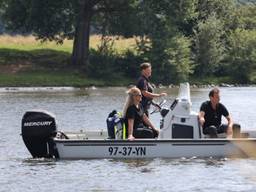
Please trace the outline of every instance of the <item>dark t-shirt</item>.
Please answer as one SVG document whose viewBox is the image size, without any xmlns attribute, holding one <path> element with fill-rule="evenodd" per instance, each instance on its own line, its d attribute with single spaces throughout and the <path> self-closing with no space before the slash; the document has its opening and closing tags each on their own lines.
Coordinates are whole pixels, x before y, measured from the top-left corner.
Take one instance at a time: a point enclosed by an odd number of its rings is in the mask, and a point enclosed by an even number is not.
<svg viewBox="0 0 256 192">
<path fill-rule="evenodd" d="M 222 115 L 226 117 L 230 114 L 229 113 L 225 106 L 223 104 L 219 103 L 216 108 L 216 110 L 213 109 L 210 101 L 206 101 L 203 103 L 202 104 L 200 108 L 200 111 L 204 111 L 205 113 L 205 122 L 203 126 L 203 128 L 208 127 L 212 125 L 219 127 L 221 124 L 221 119 Z"/>
<path fill-rule="evenodd" d="M 128 119 L 134 119 L 134 124 L 133 129 L 135 130 L 139 127 L 143 127 L 143 116 L 144 112 L 141 104 L 139 104 L 139 108 L 138 108 L 134 105 L 130 105 L 132 106 L 128 107 L 126 115 L 126 120 L 128 123 Z"/>
<path fill-rule="evenodd" d="M 153 88 L 151 84 L 149 82 L 148 78 L 146 78 L 146 77 L 142 75 L 143 76 L 139 76 L 141 77 L 139 78 L 136 86 L 142 91 L 147 91 L 151 93 L 153 92 Z M 149 108 L 149 107 L 151 103 L 152 99 L 147 98 L 143 95 L 142 94 L 142 99 L 141 103 L 145 111 L 146 110 Z"/>
</svg>

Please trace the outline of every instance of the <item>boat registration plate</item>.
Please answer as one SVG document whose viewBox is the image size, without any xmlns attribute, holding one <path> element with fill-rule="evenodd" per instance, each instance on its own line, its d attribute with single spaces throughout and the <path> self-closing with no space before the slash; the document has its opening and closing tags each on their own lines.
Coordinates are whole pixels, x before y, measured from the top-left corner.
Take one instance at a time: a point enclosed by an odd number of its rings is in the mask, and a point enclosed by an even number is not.
<svg viewBox="0 0 256 192">
<path fill-rule="evenodd" d="M 121 147 L 109 147 L 108 150 L 110 156 L 146 156 L 146 147 L 132 146 L 123 146 Z"/>
</svg>

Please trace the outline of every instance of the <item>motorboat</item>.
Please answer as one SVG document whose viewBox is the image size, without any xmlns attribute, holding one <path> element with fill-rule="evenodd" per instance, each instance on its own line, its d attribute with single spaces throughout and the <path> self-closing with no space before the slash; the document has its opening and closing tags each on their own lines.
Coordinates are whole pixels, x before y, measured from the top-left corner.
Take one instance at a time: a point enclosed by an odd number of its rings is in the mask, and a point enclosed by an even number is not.
<svg viewBox="0 0 256 192">
<path fill-rule="evenodd" d="M 23 115 L 22 122 L 22 131 L 21 135 L 26 146 L 29 151 L 34 158 L 39 158 L 43 157 L 47 158 L 66 159 L 92 159 L 96 158 L 129 159 L 168 158 L 173 158 L 214 157 L 225 157 L 229 158 L 252 157 L 256 157 L 256 131 L 241 131 L 239 126 L 235 128 L 233 138 L 227 138 L 225 134 L 221 134 L 216 138 L 209 138 L 209 135 L 204 135 L 198 120 L 198 113 L 191 110 L 190 87 L 188 83 L 181 83 L 177 98 L 166 108 L 162 104 L 158 105 L 157 110 L 161 114 L 160 121 L 160 130 L 158 138 L 150 139 L 136 139 L 132 141 L 126 139 L 124 135 L 124 127 L 120 126 L 116 126 L 112 132 L 107 128 L 97 131 L 64 132 L 57 130 L 56 116 L 45 110 L 32 110 L 28 111 Z"/>
</svg>

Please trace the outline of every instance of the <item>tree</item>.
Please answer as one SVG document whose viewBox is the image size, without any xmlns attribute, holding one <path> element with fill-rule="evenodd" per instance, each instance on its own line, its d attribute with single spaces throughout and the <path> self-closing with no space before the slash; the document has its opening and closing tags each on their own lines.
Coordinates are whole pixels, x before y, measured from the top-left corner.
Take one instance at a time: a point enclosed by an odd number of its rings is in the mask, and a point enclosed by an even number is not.
<svg viewBox="0 0 256 192">
<path fill-rule="evenodd" d="M 175 37 L 181 40 L 180 37 L 183 32 L 188 35 L 191 30 L 191 21 L 197 16 L 195 10 L 197 6 L 197 0 L 183 0 L 171 1 L 161 0 L 157 1 L 153 0 L 143 0 L 141 1 L 135 1 L 128 6 L 129 11 L 125 14 L 124 13 L 118 17 L 116 12 L 109 13 L 105 13 L 105 16 L 100 18 L 105 20 L 104 24 L 105 34 L 115 34 L 127 37 L 134 35 L 136 35 L 137 45 L 137 54 L 145 61 L 151 62 L 155 72 L 162 75 L 155 76 L 153 75 L 154 80 L 165 82 L 169 82 L 173 80 L 177 80 L 176 75 L 178 68 L 183 60 L 191 57 L 190 52 L 187 56 L 186 50 L 187 52 L 191 48 L 184 45 L 190 46 L 190 43 L 184 43 L 181 41 L 174 42 Z M 170 61 L 174 61 L 174 56 L 170 54 L 172 46 L 179 48 L 179 51 L 174 52 L 178 54 L 182 53 L 184 55 L 176 55 L 175 64 L 170 64 Z M 189 65 L 189 73 L 187 74 L 187 71 L 183 73 L 180 71 L 179 75 L 186 74 L 185 77 L 180 77 L 180 79 L 186 78 L 191 71 Z M 173 72 L 173 76 L 169 74 Z M 191 63 L 189 61 L 185 64 Z M 180 58 L 180 61 L 176 60 Z M 185 42 L 191 41 L 189 40 Z"/>
<path fill-rule="evenodd" d="M 97 16 L 98 18 L 106 16 L 102 13 L 118 12 L 120 15 L 127 12 L 128 8 L 135 0 L 43 0 L 45 1 L 37 0 L 2 0 L 1 6 L 5 10 L 3 18 L 5 19 L 7 26 L 13 30 L 18 30 L 24 32 L 31 32 L 39 39 L 45 41 L 45 40 L 56 41 L 61 44 L 65 38 L 74 39 L 72 55 L 72 63 L 76 66 L 81 66 L 86 69 L 88 61 L 89 51 L 89 43 L 90 29 L 94 17 Z M 100 19 L 97 21 L 101 21 L 104 19 Z"/>
<path fill-rule="evenodd" d="M 153 0 L 146 0 L 148 1 L 143 1 L 138 5 L 138 9 L 141 10 L 138 19 L 140 30 L 138 34 L 141 36 L 141 43 L 139 52 L 141 53 L 144 60 L 151 62 L 154 69 L 154 72 L 162 75 L 153 76 L 154 80 L 166 83 L 172 81 L 177 81 L 177 76 L 179 80 L 186 79 L 188 75 L 186 69 L 183 74 L 179 68 L 184 60 L 190 59 L 191 54 L 186 52 L 190 50 L 190 44 L 188 39 L 181 35 L 182 34 L 189 36 L 189 32 L 191 27 L 191 21 L 196 18 L 197 14 L 196 12 L 197 0 L 183 0 L 171 1 L 161 0 L 157 1 Z M 183 64 L 186 65 L 192 63 L 190 61 Z M 191 66 L 188 66 L 190 73 L 192 68 Z M 176 71 L 180 71 L 177 75 Z M 169 51 L 174 51 L 173 54 Z M 180 50 L 173 50 L 177 48 Z"/>
<path fill-rule="evenodd" d="M 224 45 L 223 45 L 221 37 L 222 37 L 224 32 L 223 30 L 223 26 L 222 22 L 218 19 L 216 18 L 215 14 L 211 14 L 206 21 L 202 21 L 198 23 L 198 30 L 195 34 L 195 38 L 196 60 L 197 65 L 196 69 L 196 73 L 201 76 L 210 75 L 212 75 L 217 71 L 218 65 L 219 67 L 220 63 L 224 57 Z"/>
<path fill-rule="evenodd" d="M 238 28 L 243 29 L 249 30 L 253 30 L 256 29 L 256 13 L 255 15 L 256 9 L 256 4 L 254 5 L 250 4 L 246 4 L 244 5 L 239 5 L 235 11 L 233 12 L 231 21 L 230 22 L 230 28 L 234 30 Z"/>
<path fill-rule="evenodd" d="M 238 82 L 245 83 L 256 82 L 256 30 L 251 30 L 237 29 L 232 33 L 230 34 L 229 39 L 229 55 L 228 60 L 230 61 L 229 70 L 233 78 Z"/>
<path fill-rule="evenodd" d="M 172 73 L 176 74 L 176 82 L 182 82 L 187 81 L 189 80 L 189 76 L 192 72 L 193 74 L 194 65 L 192 59 L 191 60 L 192 55 L 190 47 L 191 47 L 191 40 L 188 38 L 182 35 L 183 36 L 176 36 L 171 40 L 172 45 L 170 45 L 170 48 L 166 50 L 166 51 L 169 56 L 169 65 L 175 66 L 173 68 L 174 71 Z"/>
<path fill-rule="evenodd" d="M 227 23 L 229 22 L 233 12 L 235 9 L 235 1 L 233 0 L 199 0 L 198 7 L 197 6 L 198 12 L 198 19 L 201 21 L 208 20 L 206 19 L 210 16 L 209 15 L 215 14 L 216 18 L 219 19 L 225 23 L 226 21 Z"/>
</svg>

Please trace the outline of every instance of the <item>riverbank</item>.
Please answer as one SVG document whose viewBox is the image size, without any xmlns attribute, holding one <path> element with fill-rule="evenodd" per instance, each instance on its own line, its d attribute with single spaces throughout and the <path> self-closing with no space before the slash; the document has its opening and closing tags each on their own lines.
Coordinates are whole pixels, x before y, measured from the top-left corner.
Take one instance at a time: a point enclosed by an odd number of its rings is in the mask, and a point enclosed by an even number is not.
<svg viewBox="0 0 256 192">
<path fill-rule="evenodd" d="M 97 79 L 88 77 L 81 71 L 74 69 L 67 65 L 64 65 L 60 67 L 55 67 L 40 65 L 42 66 L 35 66 L 35 64 L 22 64 L 18 63 L 16 64 L 4 65 L 0 65 L 0 87 L 61 87 L 65 86 L 72 87 L 89 87 L 93 86 L 97 87 L 114 86 L 128 86 L 134 84 L 136 81 L 136 79 L 128 79 L 124 77 L 117 77 L 109 79 Z M 195 79 L 189 80 L 191 87 L 208 87 L 219 86 L 223 87 L 246 86 L 250 86 L 252 85 L 235 84 L 223 78 L 213 78 L 209 78 L 202 81 L 199 79 Z M 155 86 L 161 88 L 168 88 L 177 87 L 177 84 L 171 84 L 165 85 L 157 83 L 156 82 Z"/>
<path fill-rule="evenodd" d="M 114 76 L 110 78 L 93 78 L 86 76 L 83 70 L 74 68 L 69 64 L 70 55 L 69 53 L 51 50 L 46 50 L 26 51 L 18 50 L 0 49 L 0 87 L 41 87 L 52 86 L 57 87 L 61 86 L 82 87 L 87 87 L 94 86 L 98 87 L 111 86 L 127 86 L 136 82 L 136 78 L 129 79 L 126 77 L 118 76 Z M 226 77 L 217 78 L 215 77 L 210 77 L 202 79 L 198 78 L 189 79 L 190 84 L 194 87 L 206 87 L 218 85 L 227 87 L 230 86 L 242 86 L 238 84 L 235 84 Z M 175 84 L 163 85 L 156 82 L 156 87 L 175 87 Z"/>
<path fill-rule="evenodd" d="M 128 86 L 134 84 L 136 81 L 136 79 L 129 79 L 125 78 L 117 77 L 110 79 L 96 79 L 85 76 L 83 72 L 73 69 L 68 66 L 64 66 L 59 68 L 46 66 L 35 67 L 34 65 L 13 64 L 9 65 L 0 65 L 0 87 L 61 87 L 65 86 L 72 87 L 89 87 L 96 86 L 94 87 L 117 86 Z M 224 87 L 233 87 L 256 86 L 249 84 L 239 84 L 233 83 L 225 78 L 213 78 L 207 78 L 202 81 L 199 79 L 193 79 L 189 81 L 190 85 L 195 88 L 204 88 L 217 86 Z M 159 88 L 170 88 L 177 87 L 177 84 L 171 84 L 165 85 L 156 83 L 155 86 Z"/>
<path fill-rule="evenodd" d="M 93 78 L 85 75 L 84 69 L 74 67 L 70 65 L 70 59 L 73 45 L 73 41 L 69 40 L 65 40 L 62 44 L 56 44 L 53 42 L 49 42 L 41 43 L 31 36 L 23 37 L 25 36 L 14 36 L 4 35 L 0 37 L 0 87 L 27 87 L 62 86 L 83 87 L 96 86 L 124 86 L 133 81 L 126 78 L 117 77 L 110 79 Z M 134 39 L 123 39 L 115 41 L 114 49 L 121 52 L 134 44 Z M 100 44 L 100 36 L 91 36 L 90 49 L 96 49 Z"/>
<path fill-rule="evenodd" d="M 41 43 L 35 40 L 35 38 L 31 36 L 26 37 L 22 36 L 16 36 L 14 37 L 5 35 L 0 37 L 0 87 L 44 87 L 48 86 L 59 87 L 65 86 L 78 87 L 87 87 L 94 86 L 98 87 L 111 86 L 127 86 L 135 83 L 139 73 L 137 65 L 132 65 L 126 72 L 116 73 L 111 73 L 105 64 L 105 58 L 100 58 L 102 63 L 93 63 L 93 73 L 95 66 L 98 70 L 98 78 L 94 77 L 88 76 L 82 68 L 76 68 L 70 64 L 70 60 L 73 42 L 70 40 L 65 40 L 63 44 L 59 45 L 52 42 Z M 194 77 L 188 80 L 193 87 L 207 87 L 215 85 L 228 86 L 237 86 L 227 77 L 208 77 L 203 79 Z M 135 45 L 134 39 L 116 39 L 113 48 L 117 54 L 120 54 L 131 48 Z M 97 48 L 100 44 L 100 36 L 92 36 L 90 40 L 91 42 L 91 49 L 97 50 Z M 132 59 L 124 62 L 135 63 L 139 63 L 133 57 Z M 155 82 L 158 87 L 164 87 L 160 83 Z M 174 87 L 178 85 L 165 85 L 165 87 Z M 123 68 L 123 63 L 117 63 Z M 153 70 L 153 76 L 157 76 L 154 72 Z M 111 58 L 112 60 L 116 60 L 116 58 Z"/>
<path fill-rule="evenodd" d="M 65 71 L 25 71 L 27 72 L 23 72 L 14 74 L 1 74 L 0 72 L 0 87 L 44 87 L 48 86 L 57 87 L 61 86 L 80 87 L 86 87 L 95 86 L 99 87 L 110 86 L 126 86 L 130 84 L 131 84 L 132 80 L 126 79 L 115 79 L 107 81 L 107 80 L 102 79 L 102 80 L 90 78 L 85 77 L 82 73 L 75 72 L 69 73 Z M 1 66 L 0 69 L 1 71 Z"/>
</svg>

